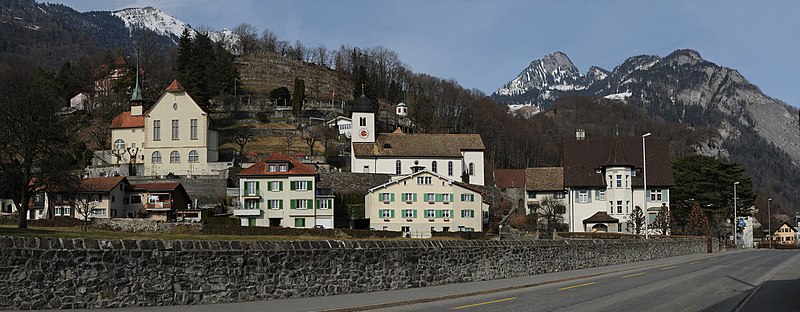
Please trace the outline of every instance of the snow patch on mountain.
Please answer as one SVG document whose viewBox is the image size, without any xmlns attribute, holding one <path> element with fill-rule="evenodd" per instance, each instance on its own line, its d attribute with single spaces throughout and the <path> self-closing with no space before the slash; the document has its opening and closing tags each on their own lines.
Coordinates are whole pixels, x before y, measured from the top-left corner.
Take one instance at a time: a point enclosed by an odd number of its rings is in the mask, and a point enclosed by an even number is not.
<svg viewBox="0 0 800 312">
<path fill-rule="evenodd" d="M 624 100 L 632 95 L 632 93 L 629 89 L 628 91 L 621 93 L 610 94 L 603 97 L 603 98 L 615 100 Z"/>
<path fill-rule="evenodd" d="M 191 29 L 190 25 L 160 10 L 148 6 L 143 8 L 131 8 L 119 10 L 111 14 L 118 17 L 125 23 L 127 29 L 132 30 L 135 28 L 149 29 L 160 35 L 179 37 L 185 28 Z"/>
</svg>

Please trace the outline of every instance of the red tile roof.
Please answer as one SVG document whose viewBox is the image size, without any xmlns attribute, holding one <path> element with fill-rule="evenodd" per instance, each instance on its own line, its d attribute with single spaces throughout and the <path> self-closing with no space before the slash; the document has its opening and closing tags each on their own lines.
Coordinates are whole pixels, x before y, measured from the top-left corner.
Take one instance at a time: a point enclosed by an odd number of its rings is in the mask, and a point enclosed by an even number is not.
<svg viewBox="0 0 800 312">
<path fill-rule="evenodd" d="M 184 91 L 185 89 L 178 81 L 176 78 L 168 87 L 165 91 L 174 92 Z"/>
<path fill-rule="evenodd" d="M 137 128 L 144 127 L 144 115 L 136 116 L 131 116 L 131 112 L 124 112 L 114 117 L 111 123 L 110 127 L 111 129 L 130 128 Z"/>
<path fill-rule="evenodd" d="M 536 191 L 564 191 L 564 172 L 563 167 L 538 167 L 536 168 L 529 168 L 525 169 L 525 181 L 527 190 Z"/>
<path fill-rule="evenodd" d="M 185 189 L 180 182 L 168 181 L 166 182 L 152 182 L 132 184 L 126 187 L 126 191 L 134 191 L 157 192 L 169 192 L 173 193 L 173 198 L 180 195 L 185 199 L 187 203 L 190 201 L 188 194 Z"/>
<path fill-rule="evenodd" d="M 278 152 L 273 152 L 270 156 L 243 170 L 239 174 L 239 176 L 274 176 L 297 175 L 316 175 L 317 173 L 315 169 L 302 163 L 294 158 Z M 290 164 L 287 172 L 282 172 L 278 171 L 272 172 L 267 172 L 267 163 L 288 163 Z"/>
<path fill-rule="evenodd" d="M 525 169 L 495 169 L 494 172 L 495 186 L 501 189 L 512 188 L 525 188 Z"/>
<path fill-rule="evenodd" d="M 128 184 L 126 177 L 122 176 L 115 177 L 106 177 L 88 178 L 80 180 L 80 191 L 97 192 L 108 192 L 112 190 L 121 183 Z"/>
<path fill-rule="evenodd" d="M 463 156 L 462 151 L 467 150 L 484 150 L 485 147 L 479 134 L 416 134 L 394 133 L 382 133 L 377 136 L 375 143 L 353 143 L 353 151 L 357 157 L 368 157 L 366 158 L 379 157 L 459 157 Z"/>
</svg>

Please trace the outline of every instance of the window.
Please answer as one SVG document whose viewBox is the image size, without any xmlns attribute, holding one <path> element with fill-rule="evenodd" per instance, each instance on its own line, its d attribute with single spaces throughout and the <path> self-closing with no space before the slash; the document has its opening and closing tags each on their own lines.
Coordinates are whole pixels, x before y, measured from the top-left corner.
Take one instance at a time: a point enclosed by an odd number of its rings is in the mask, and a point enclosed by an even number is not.
<svg viewBox="0 0 800 312">
<path fill-rule="evenodd" d="M 268 203 L 268 208 L 271 209 L 281 209 L 282 207 L 282 201 L 280 200 L 269 200 Z"/>
<path fill-rule="evenodd" d="M 410 226 L 402 226 L 401 229 L 402 232 L 405 233 L 410 233 Z"/>
<path fill-rule="evenodd" d="M 276 168 L 277 168 L 275 164 L 271 164 L 269 165 L 268 166 L 268 172 L 276 172 Z"/>
<path fill-rule="evenodd" d="M 588 190 L 579 190 L 578 193 L 578 202 L 581 203 L 588 203 Z"/>
<path fill-rule="evenodd" d="M 282 185 L 280 181 L 270 181 L 268 185 L 270 191 L 281 191 L 282 189 Z"/>
<path fill-rule="evenodd" d="M 425 201 L 430 202 L 434 202 L 435 200 L 435 194 L 433 193 L 427 193 L 423 196 L 425 197 Z"/>
<path fill-rule="evenodd" d="M 442 194 L 442 201 L 444 202 L 448 202 L 452 201 L 451 196 L 451 194 L 445 193 L 446 194 Z"/>
<path fill-rule="evenodd" d="M 189 152 L 188 161 L 191 163 L 195 163 L 199 162 L 199 156 L 197 151 L 195 150 L 193 150 Z"/>
<path fill-rule="evenodd" d="M 106 215 L 106 210 L 102 208 L 97 208 L 99 209 L 92 209 L 91 211 L 92 215 L 101 217 L 105 217 Z"/>
<path fill-rule="evenodd" d="M 135 196 L 131 196 L 130 199 L 130 204 L 140 204 L 141 202 L 141 196 L 137 195 Z"/>
<path fill-rule="evenodd" d="M 401 174 L 402 166 L 401 167 L 401 162 L 402 161 L 398 160 L 396 162 L 396 174 L 399 175 Z"/>
<path fill-rule="evenodd" d="M 279 171 L 282 172 L 287 172 L 287 167 L 289 167 L 285 164 L 281 164 L 280 166 L 279 164 Z"/>
<path fill-rule="evenodd" d="M 432 183 L 432 178 L 430 177 L 417 177 L 417 184 L 420 185 L 431 185 Z"/>
<path fill-rule="evenodd" d="M 603 189 L 599 190 L 598 190 L 597 194 L 598 200 L 605 200 L 605 190 L 601 190 Z"/>
<path fill-rule="evenodd" d="M 450 212 L 450 210 L 442 210 L 442 217 L 445 218 L 449 218 L 451 217 Z"/>
<path fill-rule="evenodd" d="M 179 163 L 180 161 L 180 155 L 178 151 L 172 151 L 170 154 L 170 163 Z"/>
<path fill-rule="evenodd" d="M 125 149 L 126 145 L 124 140 L 120 139 L 117 139 L 114 143 L 114 149 L 119 150 Z"/>
<path fill-rule="evenodd" d="M 321 209 L 330 209 L 330 203 L 328 199 L 319 199 L 318 202 L 318 208 Z"/>
<path fill-rule="evenodd" d="M 621 199 L 620 201 L 617 201 L 617 213 L 619 214 L 623 213 L 622 203 Z"/>
<path fill-rule="evenodd" d="M 366 126 L 366 117 L 360 117 L 359 120 L 359 125 L 363 127 L 364 126 Z"/>
<path fill-rule="evenodd" d="M 246 200 L 245 203 L 245 209 L 258 209 L 258 201 L 256 200 Z"/>
<path fill-rule="evenodd" d="M 562 191 L 558 191 L 560 192 L 556 192 L 554 198 L 557 199 L 562 199 L 566 198 L 566 193 Z"/>
<path fill-rule="evenodd" d="M 304 199 L 299 199 L 301 200 L 295 200 L 296 202 L 296 209 L 308 209 L 308 201 Z"/>
<path fill-rule="evenodd" d="M 388 209 L 382 209 L 379 211 L 380 213 L 381 218 L 391 218 L 392 216 L 392 210 Z"/>
<path fill-rule="evenodd" d="M 111 195 L 111 202 L 114 203 L 115 201 L 115 195 Z"/>
<path fill-rule="evenodd" d="M 295 218 L 295 227 L 300 228 L 302 228 L 306 226 L 305 223 L 305 218 Z"/>
<path fill-rule="evenodd" d="M 293 183 L 297 184 L 296 185 L 295 190 L 305 191 L 309 189 L 308 183 L 309 185 L 309 181 L 297 181 Z"/>
<path fill-rule="evenodd" d="M 363 173 L 370 173 L 370 167 L 368 166 L 364 166 L 363 169 Z"/>
<path fill-rule="evenodd" d="M 160 152 L 156 151 L 154 153 L 153 151 L 151 158 L 151 162 L 155 164 L 160 164 L 162 161 L 162 157 Z"/>
<path fill-rule="evenodd" d="M 252 227 L 256 226 L 256 218 L 248 218 L 248 226 Z"/>
<path fill-rule="evenodd" d="M 461 217 L 464 218 L 474 218 L 474 210 L 462 210 L 461 213 Z"/>
<path fill-rule="evenodd" d="M 435 210 L 429 209 L 430 210 L 425 210 L 425 214 L 426 218 L 435 218 Z"/>
<path fill-rule="evenodd" d="M 177 120 L 172 120 L 172 127 L 171 136 L 172 140 L 178 140 L 179 136 L 179 121 Z"/>
<path fill-rule="evenodd" d="M 257 191 L 258 185 L 256 181 L 248 181 L 244 183 L 244 195 L 247 196 L 253 196 L 257 195 Z"/>
<path fill-rule="evenodd" d="M 625 213 L 629 213 L 630 201 L 626 201 L 625 208 Z"/>
<path fill-rule="evenodd" d="M 431 168 L 432 172 L 436 173 L 438 170 L 438 166 L 436 161 L 433 161 L 431 165 Z"/>
<path fill-rule="evenodd" d="M 196 140 L 198 139 L 197 124 L 198 126 L 197 119 L 191 119 L 190 122 L 190 139 L 195 140 Z"/>
<path fill-rule="evenodd" d="M 625 175 L 625 185 L 626 189 L 628 187 L 629 175 Z"/>
<path fill-rule="evenodd" d="M 452 176 L 453 174 L 453 163 L 454 162 L 450 161 L 448 163 L 448 176 Z"/>
<path fill-rule="evenodd" d="M 124 205 L 128 205 L 130 203 L 129 200 L 130 200 L 129 197 L 123 197 L 123 203 Z"/>
<path fill-rule="evenodd" d="M 159 141 L 160 139 L 160 120 L 154 120 L 153 123 L 153 140 L 155 141 Z"/>
<path fill-rule="evenodd" d="M 650 198 L 652 202 L 658 202 L 662 201 L 662 194 L 661 189 L 654 189 L 650 190 Z"/>
<path fill-rule="evenodd" d="M 408 219 L 409 218 L 413 218 L 414 216 L 414 210 L 410 209 L 405 209 L 401 212 L 403 213 L 403 217 Z"/>
<path fill-rule="evenodd" d="M 404 193 L 402 194 L 403 198 L 403 201 L 408 202 L 412 202 L 414 199 L 414 195 L 416 194 L 410 193 Z"/>
<path fill-rule="evenodd" d="M 536 197 L 536 193 L 533 191 L 526 191 L 527 198 L 530 199 L 535 199 Z"/>
<path fill-rule="evenodd" d="M 470 176 L 474 175 L 474 163 L 470 163 L 468 166 L 468 173 Z"/>
<path fill-rule="evenodd" d="M 618 188 L 622 188 L 622 175 L 616 175 L 616 187 Z"/>
</svg>

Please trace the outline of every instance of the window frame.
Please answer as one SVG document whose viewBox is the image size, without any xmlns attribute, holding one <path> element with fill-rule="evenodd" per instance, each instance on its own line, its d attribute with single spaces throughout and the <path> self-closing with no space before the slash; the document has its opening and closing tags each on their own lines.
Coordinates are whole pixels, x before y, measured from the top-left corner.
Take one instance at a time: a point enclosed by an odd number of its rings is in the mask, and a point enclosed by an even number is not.
<svg viewBox="0 0 800 312">
<path fill-rule="evenodd" d="M 160 133 L 160 128 L 161 128 L 160 124 L 160 120 L 153 120 L 153 140 L 155 141 L 159 141 L 161 140 Z"/>
<path fill-rule="evenodd" d="M 179 121 L 178 119 L 174 119 L 172 120 L 171 121 L 171 140 L 179 140 L 179 133 L 180 135 L 179 128 Z"/>
<path fill-rule="evenodd" d="M 176 150 L 172 150 L 174 151 L 170 152 L 170 163 L 180 163 L 180 153 Z"/>
<path fill-rule="evenodd" d="M 190 139 L 193 140 L 197 140 L 198 138 L 198 119 L 190 119 Z"/>
<path fill-rule="evenodd" d="M 198 163 L 199 161 L 199 152 L 198 154 L 197 150 L 191 150 L 189 153 L 188 158 L 188 162 L 191 163 Z"/>
<path fill-rule="evenodd" d="M 154 151 L 151 155 L 151 163 L 156 164 L 161 164 L 162 162 L 162 156 L 160 152 L 161 151 Z"/>
</svg>

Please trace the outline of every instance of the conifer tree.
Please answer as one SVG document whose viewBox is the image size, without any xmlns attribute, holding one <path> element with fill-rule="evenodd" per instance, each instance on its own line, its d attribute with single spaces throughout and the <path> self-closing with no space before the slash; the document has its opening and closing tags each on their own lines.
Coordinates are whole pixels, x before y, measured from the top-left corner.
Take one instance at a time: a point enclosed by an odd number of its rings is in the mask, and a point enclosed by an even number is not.
<svg viewBox="0 0 800 312">
<path fill-rule="evenodd" d="M 701 208 L 698 202 L 694 202 L 692 208 L 690 212 L 688 221 L 684 229 L 684 234 L 692 236 L 710 236 L 710 229 L 709 222 L 707 217 Z"/>
</svg>

